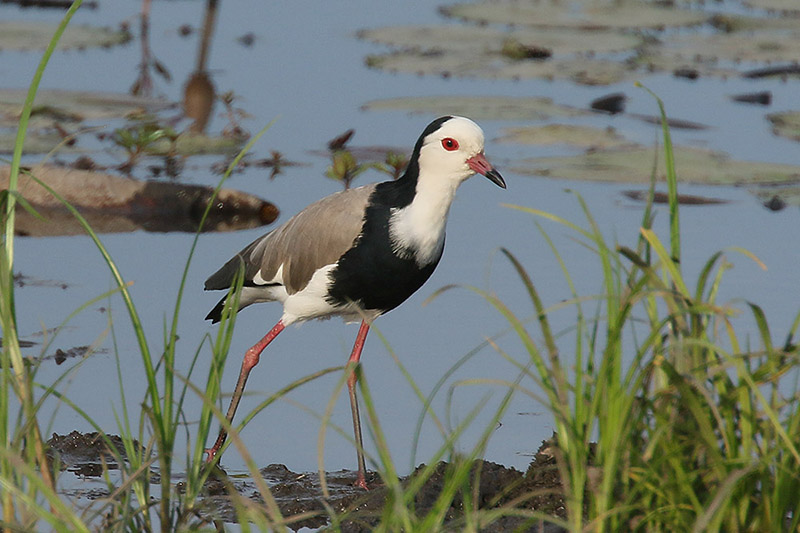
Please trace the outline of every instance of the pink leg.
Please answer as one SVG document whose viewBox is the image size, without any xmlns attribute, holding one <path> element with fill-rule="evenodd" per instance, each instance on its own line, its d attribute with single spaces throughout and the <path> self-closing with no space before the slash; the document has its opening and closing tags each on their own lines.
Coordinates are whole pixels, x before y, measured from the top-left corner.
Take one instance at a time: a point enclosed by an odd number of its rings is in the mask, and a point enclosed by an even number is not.
<svg viewBox="0 0 800 533">
<path fill-rule="evenodd" d="M 366 321 L 362 321 L 348 364 L 352 369 L 347 381 L 349 395 L 353 420 L 355 442 L 357 447 L 358 473 L 354 485 L 361 488 L 368 490 L 366 482 L 366 471 L 358 404 L 355 387 L 357 382 L 356 368 L 359 363 L 361 355 L 370 326 Z"/>
<path fill-rule="evenodd" d="M 250 372 L 259 362 L 260 356 L 263 351 L 285 327 L 281 319 L 277 324 L 257 343 L 248 350 L 244 356 L 239 377 L 229 407 L 226 417 L 229 423 L 232 424 L 234 416 L 242 395 Z M 206 462 L 211 463 L 226 440 L 227 432 L 223 426 L 213 447 L 206 449 L 207 456 Z"/>
</svg>

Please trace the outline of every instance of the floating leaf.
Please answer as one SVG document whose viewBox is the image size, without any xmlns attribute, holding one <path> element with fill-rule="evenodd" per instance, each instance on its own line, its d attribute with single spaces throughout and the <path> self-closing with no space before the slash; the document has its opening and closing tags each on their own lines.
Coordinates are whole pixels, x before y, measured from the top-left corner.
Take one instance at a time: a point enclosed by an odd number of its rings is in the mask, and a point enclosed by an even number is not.
<svg viewBox="0 0 800 533">
<path fill-rule="evenodd" d="M 776 11 L 781 11 L 785 13 L 800 14 L 800 7 L 796 0 L 746 0 L 742 3 L 752 8 Z"/>
<path fill-rule="evenodd" d="M 444 77 L 475 77 L 495 79 L 531 79 L 536 78 L 552 80 L 556 79 L 572 81 L 579 84 L 592 86 L 613 84 L 635 77 L 631 69 L 618 62 L 584 58 L 566 59 L 556 59 L 539 62 L 530 61 L 492 60 L 455 53 L 436 53 L 432 54 L 407 51 L 378 56 L 368 56 L 367 61 L 368 66 L 394 72 L 414 73 L 420 75 L 436 75 Z"/>
<path fill-rule="evenodd" d="M 465 115 L 477 120 L 544 120 L 554 117 L 574 117 L 588 114 L 588 112 L 575 108 L 556 104 L 549 98 L 540 97 L 536 98 L 520 98 L 485 96 L 466 96 L 447 95 L 443 96 L 396 98 L 369 102 L 361 108 L 368 110 L 403 110 L 416 113 Z"/>
<path fill-rule="evenodd" d="M 800 33 L 788 31 L 758 31 L 756 32 L 740 32 L 717 34 L 700 34 L 673 36 L 657 46 L 651 46 L 637 58 L 636 62 L 657 70 L 671 70 L 688 65 L 698 68 L 702 74 L 715 76 L 738 75 L 739 71 L 735 67 L 738 62 L 754 62 L 767 63 L 794 62 L 800 55 Z M 800 25 L 800 19 L 793 24 Z"/>
<path fill-rule="evenodd" d="M 800 207 L 800 186 L 779 186 L 769 186 L 754 188 L 750 192 L 757 196 L 764 206 L 773 211 L 778 211 L 783 209 L 788 206 Z"/>
<path fill-rule="evenodd" d="M 439 10 L 445 15 L 474 22 L 538 26 L 580 28 L 618 28 L 657 28 L 697 25 L 703 23 L 707 17 L 701 11 L 676 8 L 635 0 L 610 1 L 606 0 L 584 0 L 580 2 L 570 1 L 561 2 L 539 1 L 528 2 L 506 1 L 496 1 L 446 6 Z"/>
<path fill-rule="evenodd" d="M 665 174 L 661 149 L 657 147 L 637 147 L 591 152 L 573 156 L 551 157 L 528 159 L 513 169 L 517 173 L 586 181 L 649 183 L 654 163 L 658 157 L 657 179 L 663 182 Z M 678 178 L 681 182 L 720 185 L 763 184 L 787 183 L 800 181 L 800 166 L 769 163 L 734 161 L 724 153 L 685 147 L 675 147 L 675 166 Z"/>
<path fill-rule="evenodd" d="M 126 94 L 83 91 L 49 90 L 39 90 L 34 103 L 35 116 L 45 115 L 57 120 L 67 117 L 71 120 L 86 120 L 106 118 L 119 118 L 138 113 L 153 113 L 177 105 L 164 100 L 131 96 Z M 27 94 L 27 90 L 13 89 L 0 89 L 0 126 L 16 126 L 20 114 Z"/>
<path fill-rule="evenodd" d="M 773 127 L 772 131 L 777 135 L 795 140 L 800 141 L 800 111 L 791 111 L 789 112 L 784 112 L 767 115 L 767 119 L 772 123 Z"/>
<path fill-rule="evenodd" d="M 511 142 L 519 144 L 544 145 L 565 144 L 593 149 L 603 149 L 632 144 L 617 133 L 615 129 L 611 127 L 603 129 L 586 126 L 555 124 L 551 125 L 509 128 L 505 129 L 505 133 L 499 140 L 503 142 Z"/>
<path fill-rule="evenodd" d="M 59 134 L 55 132 L 50 133 L 38 131 L 29 131 L 26 136 L 24 144 L 24 153 L 28 155 L 35 154 L 45 154 L 51 152 L 54 148 L 59 147 L 59 152 L 72 151 L 76 151 L 76 147 L 67 145 L 66 143 L 60 146 L 58 145 L 63 142 L 63 137 Z M 8 133 L 0 132 L 0 153 L 9 154 L 13 152 L 16 141 L 16 132 L 12 132 Z"/>
<path fill-rule="evenodd" d="M 44 22 L 0 21 L 0 50 L 37 50 L 47 48 L 57 28 L 57 24 Z M 125 43 L 132 39 L 128 31 L 93 27 L 86 25 L 69 25 L 63 34 L 57 45 L 57 49 L 79 49 L 97 47 L 109 47 Z"/>
<path fill-rule="evenodd" d="M 685 9 L 666 2 L 645 2 L 638 0 L 596 0 L 553 2 L 496 0 L 474 4 L 458 4 L 440 9 L 447 16 L 478 23 L 470 26 L 459 25 L 384 28 L 359 32 L 360 37 L 394 47 L 391 53 L 367 56 L 367 65 L 373 68 L 424 75 L 513 79 L 560 79 L 586 85 L 606 85 L 636 78 L 644 71 L 691 71 L 696 76 L 728 77 L 741 75 L 741 63 L 794 62 L 800 55 L 800 19 L 791 15 L 780 17 L 729 15 L 709 15 L 700 9 Z M 719 31 L 669 32 L 656 39 L 644 37 L 648 30 L 676 27 L 698 26 L 705 23 Z M 792 6 L 797 9 L 796 0 L 763 0 L 775 3 L 774 9 Z M 634 28 L 637 32 L 621 31 Z"/>
<path fill-rule="evenodd" d="M 246 137 L 219 137 L 209 136 L 199 133 L 191 133 L 187 132 L 178 136 L 174 142 L 169 139 L 163 137 L 149 144 L 145 148 L 145 152 L 151 155 L 165 155 L 173 153 L 183 155 L 222 154 L 229 154 L 238 152 L 246 140 Z"/>
<path fill-rule="evenodd" d="M 771 30 L 796 30 L 798 21 L 790 17 L 761 17 L 732 14 L 715 14 L 709 21 L 712 26 L 726 33 L 739 32 L 745 32 Z"/>
<path fill-rule="evenodd" d="M 442 26 L 438 27 L 403 27 L 361 31 L 359 35 L 363 38 L 393 46 L 398 49 L 388 54 L 368 56 L 367 66 L 392 71 L 445 76 L 520 79 L 534 78 L 565 79 L 588 85 L 604 85 L 627 79 L 630 69 L 621 63 L 604 59 L 591 59 L 597 54 L 634 50 L 642 42 L 639 36 L 604 31 L 592 32 L 565 29 L 527 28 L 508 31 L 482 27 Z M 503 47 L 510 39 L 522 47 L 551 51 L 553 55 L 547 60 L 511 59 L 504 54 Z"/>
<path fill-rule="evenodd" d="M 454 25 L 444 26 L 408 26 L 390 27 L 359 31 L 358 37 L 374 42 L 387 45 L 402 50 L 427 51 L 430 55 L 445 50 L 456 53 L 464 53 L 473 57 L 490 53 L 499 56 L 506 41 L 512 40 L 523 45 L 545 48 L 562 55 L 585 53 L 599 54 L 619 51 L 630 50 L 641 44 L 642 39 L 634 35 L 614 32 L 596 31 L 591 32 L 561 28 L 557 29 L 543 28 L 522 28 L 507 30 L 485 27 L 463 26 Z"/>
</svg>

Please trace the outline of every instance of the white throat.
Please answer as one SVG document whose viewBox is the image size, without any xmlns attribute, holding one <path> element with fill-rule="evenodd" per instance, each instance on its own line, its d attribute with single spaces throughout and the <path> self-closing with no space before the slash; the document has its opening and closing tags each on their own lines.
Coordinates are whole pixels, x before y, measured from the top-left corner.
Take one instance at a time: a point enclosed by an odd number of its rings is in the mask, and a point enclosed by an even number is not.
<svg viewBox="0 0 800 533">
<path fill-rule="evenodd" d="M 392 209 L 389 222 L 389 229 L 393 250 L 398 256 L 406 258 L 413 257 L 420 267 L 428 265 L 436 260 L 441 255 L 444 244 L 446 222 L 460 179 L 442 179 L 437 176 L 425 176 L 420 173 L 414 198 L 408 206 L 398 209 Z"/>
</svg>

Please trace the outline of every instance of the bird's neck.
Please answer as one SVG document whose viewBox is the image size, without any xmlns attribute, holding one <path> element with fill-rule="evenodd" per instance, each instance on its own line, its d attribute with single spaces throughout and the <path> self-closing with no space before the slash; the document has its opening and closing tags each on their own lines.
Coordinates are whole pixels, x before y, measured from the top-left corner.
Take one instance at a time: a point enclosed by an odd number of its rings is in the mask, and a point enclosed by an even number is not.
<svg viewBox="0 0 800 533">
<path fill-rule="evenodd" d="M 417 263 L 422 267 L 438 260 L 441 255 L 444 244 L 445 227 L 450 208 L 460 181 L 433 176 L 418 175 L 414 184 L 414 193 L 409 204 L 399 207 L 392 208 L 389 223 L 389 229 L 394 251 L 401 256 L 413 255 Z M 410 181 L 403 184 L 408 187 L 412 185 Z"/>
</svg>

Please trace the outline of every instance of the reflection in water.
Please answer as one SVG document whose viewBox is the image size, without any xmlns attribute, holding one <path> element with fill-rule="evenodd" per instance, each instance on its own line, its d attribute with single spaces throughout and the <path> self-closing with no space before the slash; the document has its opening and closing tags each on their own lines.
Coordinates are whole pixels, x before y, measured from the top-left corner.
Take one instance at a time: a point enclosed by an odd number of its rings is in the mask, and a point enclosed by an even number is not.
<svg viewBox="0 0 800 533">
<path fill-rule="evenodd" d="M 217 0 L 207 0 L 204 20 L 198 52 L 196 69 L 190 76 L 184 88 L 183 108 L 185 115 L 194 120 L 188 130 L 194 133 L 200 133 L 204 132 L 210 118 L 215 98 L 215 89 L 211 78 L 206 69 L 206 65 L 217 12 Z"/>
<path fill-rule="evenodd" d="M 193 119 L 193 123 L 189 127 L 189 131 L 196 133 L 203 133 L 208 123 L 212 111 L 215 98 L 215 92 L 213 84 L 207 72 L 203 71 L 196 71 L 190 77 L 184 88 L 183 109 L 186 117 Z"/>
<path fill-rule="evenodd" d="M 152 79 L 150 75 L 151 66 L 155 72 L 161 76 L 167 81 L 171 81 L 171 75 L 164 65 L 151 54 L 149 43 L 150 32 L 149 31 L 150 25 L 149 20 L 151 0 L 143 0 L 142 5 L 140 32 L 141 54 L 142 55 L 139 66 L 139 75 L 129 91 L 133 96 L 151 96 L 153 87 Z"/>
<path fill-rule="evenodd" d="M 40 166 L 30 170 L 32 174 L 47 184 L 80 211 L 97 233 L 143 230 L 157 232 L 180 231 L 195 232 L 214 191 L 206 186 L 181 184 L 172 182 L 142 181 L 103 173 L 50 166 Z M 34 208 L 37 216 L 23 209 L 17 209 L 16 230 L 20 235 L 41 236 L 83 234 L 84 230 L 73 216 L 37 182 L 27 175 L 20 175 L 19 191 Z M 224 188 L 218 194 L 203 229 L 207 231 L 226 231 L 257 227 L 270 223 L 277 218 L 278 209 L 271 203 L 249 194 Z M 0 172 L 0 188 L 8 186 L 9 167 L 1 167 Z"/>
</svg>

